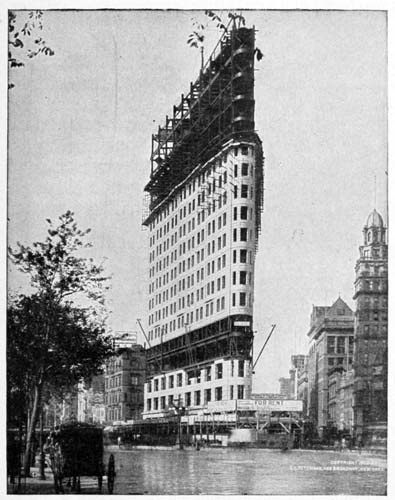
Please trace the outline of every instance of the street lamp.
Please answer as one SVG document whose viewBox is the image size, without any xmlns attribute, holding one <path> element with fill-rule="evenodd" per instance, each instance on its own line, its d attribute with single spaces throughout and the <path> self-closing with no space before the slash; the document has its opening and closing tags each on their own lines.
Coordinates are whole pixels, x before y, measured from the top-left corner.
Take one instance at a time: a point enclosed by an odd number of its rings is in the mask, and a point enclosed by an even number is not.
<svg viewBox="0 0 395 500">
<path fill-rule="evenodd" d="M 181 439 L 182 435 L 181 430 L 181 416 L 185 415 L 185 408 L 182 404 L 182 399 L 183 398 L 179 397 L 177 399 L 173 400 L 172 404 L 175 410 L 177 417 L 178 434 L 179 448 L 181 451 L 183 448 L 183 444 Z M 177 405 L 174 405 L 176 401 Z"/>
</svg>

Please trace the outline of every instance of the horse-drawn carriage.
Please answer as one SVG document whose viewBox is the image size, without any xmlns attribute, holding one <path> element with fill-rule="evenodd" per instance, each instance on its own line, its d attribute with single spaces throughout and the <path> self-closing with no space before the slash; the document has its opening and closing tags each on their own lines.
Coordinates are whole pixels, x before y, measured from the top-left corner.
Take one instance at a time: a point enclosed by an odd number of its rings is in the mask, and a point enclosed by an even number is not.
<svg viewBox="0 0 395 500">
<path fill-rule="evenodd" d="M 115 466 L 113 454 L 110 455 L 106 468 L 103 462 L 103 432 L 102 428 L 95 425 L 76 422 L 74 423 L 64 424 L 57 430 L 50 435 L 46 444 L 45 449 L 49 456 L 49 461 L 54 477 L 55 493 L 64 492 L 64 486 L 68 486 L 75 491 L 80 491 L 81 487 L 81 476 L 92 476 L 97 477 L 98 487 L 101 492 L 103 481 L 103 476 L 107 476 L 107 484 L 108 494 L 113 492 L 115 473 Z"/>
</svg>

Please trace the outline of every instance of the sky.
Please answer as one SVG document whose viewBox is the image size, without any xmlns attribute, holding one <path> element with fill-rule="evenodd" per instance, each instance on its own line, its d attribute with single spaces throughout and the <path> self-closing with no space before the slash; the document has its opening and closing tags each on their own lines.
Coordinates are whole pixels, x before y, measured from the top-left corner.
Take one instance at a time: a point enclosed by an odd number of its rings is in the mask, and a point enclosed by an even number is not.
<svg viewBox="0 0 395 500">
<path fill-rule="evenodd" d="M 244 11 L 247 24 L 257 28 L 257 42 L 265 57 L 255 65 L 256 130 L 262 139 L 265 159 L 265 196 L 255 278 L 254 350 L 257 354 L 273 324 L 277 326 L 257 365 L 253 385 L 254 392 L 277 392 L 279 378 L 288 375 L 291 354 L 307 353 L 307 335 L 313 305 L 331 305 L 339 295 L 354 309 L 353 293 L 355 265 L 366 219 L 375 206 L 387 222 L 387 77 L 386 14 L 379 11 Z M 54 57 L 36 57 L 9 74 L 15 86 L 9 93 L 8 126 L 8 242 L 13 247 L 17 241 L 28 244 L 46 237 L 46 218 L 54 218 L 72 209 L 81 228 L 91 227 L 92 255 L 100 262 L 105 258 L 105 270 L 113 276 L 109 300 L 111 329 L 138 331 L 137 318 L 147 327 L 148 257 L 147 233 L 142 226 L 144 187 L 149 180 L 151 137 L 198 75 L 200 54 L 185 43 L 195 20 L 206 22 L 203 11 L 128 11 L 45 11 L 43 36 L 55 53 Z M 8 277 L 9 290 L 25 290 L 21 275 L 11 268 Z M 219 34 L 212 23 L 206 31 L 205 55 L 209 55 Z M 225 18 L 228 12 L 216 11 Z"/>
</svg>

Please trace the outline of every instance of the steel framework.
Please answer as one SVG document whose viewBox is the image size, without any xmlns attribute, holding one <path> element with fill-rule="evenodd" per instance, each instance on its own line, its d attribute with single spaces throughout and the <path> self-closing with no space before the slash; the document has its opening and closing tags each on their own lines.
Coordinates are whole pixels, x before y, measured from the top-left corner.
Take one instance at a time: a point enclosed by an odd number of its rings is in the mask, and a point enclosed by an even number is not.
<svg viewBox="0 0 395 500">
<path fill-rule="evenodd" d="M 202 164 L 216 154 L 229 139 L 247 139 L 260 142 L 255 133 L 254 126 L 254 58 L 255 32 L 253 28 L 235 28 L 225 31 L 195 82 L 190 84 L 190 92 L 186 95 L 182 94 L 180 104 L 173 107 L 173 117 L 166 116 L 164 127 L 159 126 L 157 133 L 152 136 L 151 172 L 150 180 L 145 189 L 151 196 L 150 210 L 152 215 L 155 208 L 198 164 Z M 144 223 L 149 223 L 150 215 Z"/>
</svg>

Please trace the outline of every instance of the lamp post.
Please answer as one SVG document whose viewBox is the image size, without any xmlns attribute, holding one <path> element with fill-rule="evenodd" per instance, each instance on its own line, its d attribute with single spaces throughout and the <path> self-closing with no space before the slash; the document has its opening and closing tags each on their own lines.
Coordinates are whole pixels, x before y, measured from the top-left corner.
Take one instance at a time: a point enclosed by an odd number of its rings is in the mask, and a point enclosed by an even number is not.
<svg viewBox="0 0 395 500">
<path fill-rule="evenodd" d="M 178 434 L 179 448 L 181 451 L 183 448 L 182 437 L 181 418 L 185 413 L 185 407 L 182 406 L 182 401 L 181 397 L 180 397 L 175 400 L 174 400 L 173 404 L 177 417 Z M 174 404 L 176 401 L 177 405 Z"/>
</svg>

